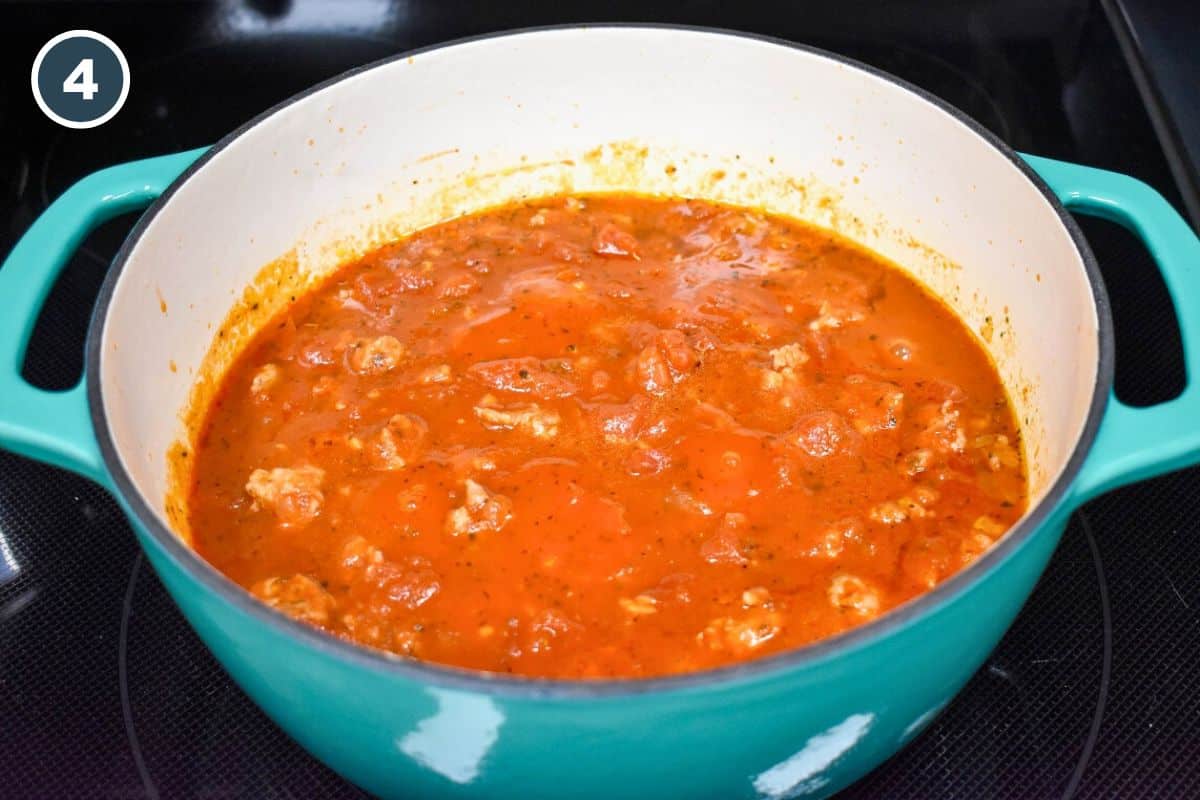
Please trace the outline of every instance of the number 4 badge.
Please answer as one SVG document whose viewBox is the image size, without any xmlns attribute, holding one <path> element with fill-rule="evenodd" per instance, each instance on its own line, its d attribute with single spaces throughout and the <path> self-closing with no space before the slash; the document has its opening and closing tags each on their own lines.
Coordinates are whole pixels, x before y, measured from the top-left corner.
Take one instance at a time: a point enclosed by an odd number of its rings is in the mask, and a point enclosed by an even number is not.
<svg viewBox="0 0 1200 800">
<path fill-rule="evenodd" d="M 109 38 L 93 31 L 73 30 L 55 36 L 41 48 L 34 62 L 31 74 L 32 91 L 37 105 L 53 121 L 68 128 L 85 129 L 102 125 L 118 113 L 127 98 L 130 86 L 130 72 L 128 62 L 119 47 Z"/>
<path fill-rule="evenodd" d="M 79 93 L 83 99 L 88 101 L 93 100 L 99 90 L 99 86 L 95 81 L 93 76 L 94 62 L 92 58 L 85 58 L 80 60 L 78 64 L 63 83 L 63 93 Z"/>
</svg>

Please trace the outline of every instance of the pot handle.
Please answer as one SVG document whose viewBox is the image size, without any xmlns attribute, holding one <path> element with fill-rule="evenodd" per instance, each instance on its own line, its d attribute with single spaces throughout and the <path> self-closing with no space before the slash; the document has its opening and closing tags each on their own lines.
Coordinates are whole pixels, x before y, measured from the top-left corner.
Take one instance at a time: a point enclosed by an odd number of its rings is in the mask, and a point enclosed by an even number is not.
<svg viewBox="0 0 1200 800">
<path fill-rule="evenodd" d="M 12 249 L 0 270 L 0 391 L 0 448 L 76 472 L 109 488 L 109 479 L 92 427 L 84 379 L 66 391 L 46 391 L 28 384 L 21 375 L 28 342 L 45 300 L 59 273 L 88 234 L 99 225 L 116 216 L 148 206 L 204 151 L 200 149 L 112 166 L 82 178 L 61 195 L 38 217 Z"/>
<path fill-rule="evenodd" d="M 1122 403 L 1111 393 L 1096 440 L 1071 490 L 1075 506 L 1111 489 L 1200 462 L 1200 239 L 1172 206 L 1152 188 L 1141 181 L 1122 174 L 1024 154 L 1023 158 L 1038 172 L 1067 208 L 1120 223 L 1143 241 L 1159 267 L 1174 304 L 1183 346 L 1187 385 L 1178 398 L 1147 408 L 1135 408 Z"/>
</svg>

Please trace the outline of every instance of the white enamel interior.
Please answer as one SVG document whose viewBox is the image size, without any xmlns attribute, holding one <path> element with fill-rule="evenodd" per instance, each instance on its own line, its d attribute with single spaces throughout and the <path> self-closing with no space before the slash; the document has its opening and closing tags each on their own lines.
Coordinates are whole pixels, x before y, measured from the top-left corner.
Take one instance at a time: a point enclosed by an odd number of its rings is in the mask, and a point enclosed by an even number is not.
<svg viewBox="0 0 1200 800">
<path fill-rule="evenodd" d="M 246 131 L 187 180 L 145 230 L 124 267 L 103 329 L 101 382 L 111 433 L 134 483 L 158 509 L 168 488 L 165 453 L 184 432 L 179 414 L 219 323 L 262 266 L 296 247 L 301 269 L 319 275 L 344 255 L 379 243 L 380 238 L 518 197 L 567 190 L 626 189 L 705 197 L 760 206 L 830 226 L 895 260 L 943 296 L 977 332 L 992 317 L 991 349 L 1023 420 L 1036 500 L 1062 469 L 1083 427 L 1096 379 L 1097 318 L 1082 260 L 1052 207 L 1016 166 L 955 117 L 883 78 L 821 55 L 749 38 L 674 29 L 580 28 L 527 33 L 464 43 L 366 70 L 293 103 Z M 643 155 L 626 146 L 588 152 L 613 141 L 646 145 Z"/>
</svg>

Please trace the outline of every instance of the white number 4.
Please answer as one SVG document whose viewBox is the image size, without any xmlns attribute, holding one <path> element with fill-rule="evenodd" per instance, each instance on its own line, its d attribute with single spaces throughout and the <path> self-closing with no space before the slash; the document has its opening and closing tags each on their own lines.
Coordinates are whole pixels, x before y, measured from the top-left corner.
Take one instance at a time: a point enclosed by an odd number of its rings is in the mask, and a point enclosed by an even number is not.
<svg viewBox="0 0 1200 800">
<path fill-rule="evenodd" d="M 93 59 L 85 58 L 80 61 L 63 83 L 63 92 L 80 94 L 84 100 L 91 101 L 99 90 L 99 85 L 93 81 Z"/>
</svg>

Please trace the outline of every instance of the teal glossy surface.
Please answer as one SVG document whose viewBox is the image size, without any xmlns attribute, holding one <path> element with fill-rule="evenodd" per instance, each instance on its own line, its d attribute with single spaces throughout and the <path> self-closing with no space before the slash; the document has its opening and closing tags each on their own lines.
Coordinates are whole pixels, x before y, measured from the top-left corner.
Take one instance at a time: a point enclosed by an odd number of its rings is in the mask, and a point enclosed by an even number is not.
<svg viewBox="0 0 1200 800">
<path fill-rule="evenodd" d="M 437 686 L 364 665 L 348 665 L 336 656 L 306 648 L 293 639 L 241 615 L 220 597 L 195 590 L 195 582 L 143 532 L 142 539 L 156 570 L 194 627 L 239 684 L 285 730 L 318 757 L 355 782 L 384 797 L 640 798 L 649 797 L 734 798 L 826 796 L 862 776 L 922 730 L 976 671 L 1012 621 L 1057 544 L 1066 517 L 1065 510 L 1022 549 L 960 597 L 884 638 L 822 660 L 716 684 L 624 696 L 551 698 Z"/>
<path fill-rule="evenodd" d="M 1200 242 L 1189 226 L 1161 195 L 1140 180 L 1118 173 L 1027 155 L 1023 158 L 1039 173 L 1067 208 L 1120 223 L 1141 238 L 1156 261 L 1174 302 L 1183 343 L 1188 385 L 1178 398 L 1147 409 L 1133 408 L 1110 396 L 1108 409 L 1091 454 L 1072 487 L 1076 504 L 1113 488 L 1194 464 L 1200 457 L 1200 315 Z"/>
<path fill-rule="evenodd" d="M 1192 382 L 1181 399 L 1150 409 L 1131 409 L 1111 400 L 1098 440 L 1069 493 L 1030 535 L 992 561 L 990 568 L 915 613 L 898 612 L 890 625 L 839 644 L 809 649 L 804 657 L 776 659 L 768 668 L 723 673 L 715 678 L 564 692 L 440 671 L 405 668 L 334 645 L 253 606 L 150 524 L 130 496 L 116 492 L 153 566 L 190 623 L 237 682 L 294 738 L 345 776 L 380 795 L 390 797 L 647 797 L 775 798 L 828 795 L 866 773 L 918 733 L 976 671 L 1016 616 L 1054 550 L 1074 505 L 1113 486 L 1193 463 L 1200 454 L 1197 387 Z M 0 316 L 0 446 L 77 471 L 111 486 L 80 386 L 63 394 L 40 392 L 20 380 L 20 364 L 32 325 L 52 280 L 89 229 L 111 216 L 143 206 L 164 190 L 200 150 L 107 169 L 74 185 L 34 224 L 0 269 L 0 297 L 21 313 Z M 1027 158 L 1069 207 L 1124 222 L 1147 241 L 1176 300 L 1191 379 L 1200 353 L 1200 245 L 1176 213 L 1152 189 L 1124 176 L 1031 157 Z"/>
<path fill-rule="evenodd" d="M 27 384 L 21 376 L 26 347 L 41 308 L 58 275 L 90 231 L 109 219 L 150 205 L 180 173 L 202 153 L 202 149 L 110 167 L 83 178 L 56 199 L 23 235 L 0 268 L 0 294 L 6 310 L 0 317 L 0 447 L 82 474 L 111 489 L 110 481 L 94 438 L 83 378 L 74 388 L 61 392 L 44 391 Z"/>
</svg>

